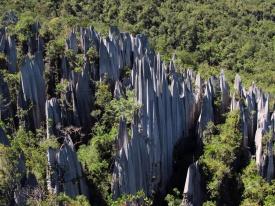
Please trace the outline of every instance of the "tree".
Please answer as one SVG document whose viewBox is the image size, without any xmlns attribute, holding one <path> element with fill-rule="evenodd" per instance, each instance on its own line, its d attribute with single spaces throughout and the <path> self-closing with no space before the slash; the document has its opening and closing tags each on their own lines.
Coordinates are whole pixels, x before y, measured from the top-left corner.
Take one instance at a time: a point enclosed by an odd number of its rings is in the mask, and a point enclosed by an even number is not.
<svg viewBox="0 0 275 206">
<path fill-rule="evenodd" d="M 35 21 L 35 14 L 31 12 L 26 12 L 21 14 L 19 20 L 15 26 L 14 34 L 16 34 L 17 35 L 20 42 L 24 42 L 31 38 L 34 34 L 32 31 L 32 26 L 34 25 Z"/>
<path fill-rule="evenodd" d="M 57 194 L 48 194 L 48 192 L 42 187 L 36 187 L 24 192 L 27 198 L 27 205 L 33 206 L 31 205 L 48 206 L 60 205 L 73 206 L 90 206 L 89 202 L 85 196 L 81 195 L 79 195 L 73 198 L 68 196 L 63 193 Z"/>
<path fill-rule="evenodd" d="M 44 138 L 46 135 L 42 138 L 38 136 L 40 135 L 34 135 L 32 132 L 28 131 L 30 132 L 25 131 L 22 127 L 20 127 L 11 143 L 14 150 L 20 153 L 22 152 L 25 158 L 27 170 L 35 175 L 36 179 L 43 185 L 45 182 L 46 175 L 47 161 L 47 156 L 46 154 L 48 147 L 57 148 L 58 148 L 59 145 L 56 139 L 51 138 L 47 139 Z"/>
<path fill-rule="evenodd" d="M 168 204 L 168 206 L 174 206 L 181 205 L 182 201 L 182 196 L 180 194 L 179 190 L 176 188 L 174 188 L 172 194 L 168 194 L 165 198 L 165 200 Z"/>
<path fill-rule="evenodd" d="M 240 130 L 240 120 L 239 111 L 233 111 L 228 114 L 225 123 L 215 127 L 213 125 L 209 124 L 204 134 L 204 152 L 199 161 L 206 179 L 206 191 L 209 196 L 208 200 L 220 202 L 222 198 L 224 202 L 223 196 L 223 188 L 227 188 L 226 182 L 229 182 L 226 180 L 233 182 L 235 181 L 230 179 L 234 178 L 234 170 L 233 165 L 240 155 L 241 151 L 241 147 L 242 137 Z M 238 200 L 229 200 L 233 202 Z M 228 191 L 227 189 L 224 190 Z"/>
<path fill-rule="evenodd" d="M 147 197 L 143 191 L 139 191 L 135 194 L 125 194 L 121 196 L 121 197 L 116 200 L 112 201 L 111 199 L 110 202 L 109 201 L 108 205 L 115 206 L 119 206 L 131 204 L 137 205 L 150 206 L 152 205 L 152 200 Z"/>
<path fill-rule="evenodd" d="M 19 183 L 22 175 L 19 173 L 24 171 L 18 171 L 18 161 L 19 157 L 17 153 L 11 147 L 0 144 L 0 198 L 0 205 L 10 205 L 13 199 L 13 193 L 16 187 Z"/>
<path fill-rule="evenodd" d="M 97 84 L 97 88 L 95 96 L 95 105 L 96 111 L 92 111 L 92 115 L 97 119 L 97 123 L 93 127 L 92 137 L 88 145 L 84 145 L 80 146 L 78 153 L 78 157 L 83 166 L 88 177 L 97 188 L 105 200 L 106 201 L 110 198 L 109 194 L 111 178 L 111 170 L 115 155 L 117 151 L 115 149 L 115 141 L 117 137 L 118 133 L 118 126 L 120 117 L 124 116 L 128 124 L 130 124 L 134 113 L 140 108 L 135 99 L 132 91 L 127 91 L 125 96 L 118 99 L 113 99 L 108 85 L 101 82 Z"/>
<path fill-rule="evenodd" d="M 251 160 L 249 164 L 244 170 L 241 178 L 243 182 L 244 185 L 243 200 L 241 205 L 245 206 L 248 205 L 263 205 L 270 206 L 275 204 L 275 181 L 273 180 L 270 184 L 263 179 L 258 173 L 255 160 Z"/>
</svg>

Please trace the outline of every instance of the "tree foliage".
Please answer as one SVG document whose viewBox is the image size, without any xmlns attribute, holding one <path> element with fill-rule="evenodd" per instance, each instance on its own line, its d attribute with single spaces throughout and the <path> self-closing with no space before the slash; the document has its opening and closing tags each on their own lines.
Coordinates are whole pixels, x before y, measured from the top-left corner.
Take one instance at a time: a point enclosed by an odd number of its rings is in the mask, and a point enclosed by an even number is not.
<svg viewBox="0 0 275 206">
<path fill-rule="evenodd" d="M 11 147 L 0 144 L 0 198 L 0 205 L 8 205 L 12 202 L 13 196 L 13 192 L 17 185 L 18 185 L 21 178 L 20 172 L 22 172 L 23 171 L 19 171 L 18 164 L 19 157 L 17 153 Z"/>
<path fill-rule="evenodd" d="M 168 204 L 168 206 L 172 206 L 181 205 L 182 199 L 182 197 L 179 190 L 176 188 L 174 188 L 172 194 L 167 194 L 167 197 L 166 195 L 165 200 Z"/>
<path fill-rule="evenodd" d="M 128 124 L 129 125 L 135 112 L 138 110 L 139 106 L 135 99 L 132 91 L 127 91 L 125 96 L 118 99 L 113 99 L 112 94 L 110 91 L 110 88 L 108 84 L 101 82 L 96 85 L 95 104 L 95 109 L 92 113 L 92 116 L 97 120 L 93 128 L 92 137 L 88 145 L 81 145 L 78 151 L 78 156 L 80 161 L 84 167 L 86 173 L 88 177 L 97 188 L 105 200 L 106 201 L 111 201 L 109 193 L 110 188 L 111 184 L 111 176 L 112 166 L 114 161 L 114 157 L 116 153 L 115 140 L 117 139 L 118 131 L 118 127 L 119 121 L 122 116 L 125 117 Z"/>
<path fill-rule="evenodd" d="M 45 182 L 46 175 L 47 161 L 47 155 L 46 153 L 48 148 L 50 147 L 54 148 L 58 148 L 59 145 L 56 139 L 51 138 L 47 139 L 38 135 L 34 135 L 33 133 L 29 131 L 30 132 L 25 131 L 21 126 L 16 133 L 15 137 L 12 141 L 12 146 L 15 151 L 20 154 L 21 152 L 24 156 L 27 170 L 35 175 L 35 176 L 39 182 L 43 185 Z"/>
<path fill-rule="evenodd" d="M 109 205 L 114 206 L 121 206 L 129 204 L 133 204 L 147 206 L 151 206 L 152 204 L 152 200 L 151 200 L 147 197 L 143 191 L 138 191 L 137 193 L 133 195 L 131 194 L 125 194 L 121 196 L 121 197 L 116 200 L 110 202 Z"/>
<path fill-rule="evenodd" d="M 252 205 L 261 205 L 270 206 L 275 204 L 275 183 L 274 179 L 271 183 L 266 182 L 258 173 L 255 160 L 251 160 L 249 165 L 244 169 L 242 176 L 242 180 L 244 184 L 243 200 L 241 205 L 245 206 Z"/>
<path fill-rule="evenodd" d="M 274 72 L 273 65 L 275 61 L 274 50 L 275 21 L 274 12 L 275 0 L 265 1 L 228 1 L 224 0 L 218 1 L 210 0 L 210 1 L 144 0 L 133 1 L 125 0 L 81 1 L 29 0 L 21 2 L 9 0 L 1 2 L 0 7 L 2 11 L 14 11 L 18 16 L 18 22 L 9 26 L 10 30 L 17 36 L 20 41 L 24 41 L 31 36 L 30 25 L 37 20 L 41 21 L 42 25 L 40 33 L 49 40 L 64 38 L 72 26 L 88 26 L 93 25 L 101 34 L 106 34 L 109 25 L 116 25 L 123 30 L 133 33 L 145 33 L 149 38 L 151 44 L 167 61 L 175 52 L 179 69 L 193 68 L 207 73 L 218 71 L 222 68 L 229 74 L 239 72 L 245 78 L 245 85 L 253 81 L 266 90 L 274 92 Z M 4 12 L 2 16 L 3 22 L 7 14 Z"/>
<path fill-rule="evenodd" d="M 237 159 L 241 149 L 242 136 L 240 132 L 240 122 L 239 111 L 234 112 L 230 112 L 226 118 L 226 122 L 218 127 L 211 124 L 209 125 L 204 133 L 204 153 L 200 159 L 200 164 L 203 168 L 204 174 L 207 178 L 206 188 L 209 195 L 209 200 L 216 201 L 223 197 L 221 197 L 221 188 L 225 179 L 227 178 L 231 178 L 234 173 L 233 164 L 236 159 Z"/>
</svg>

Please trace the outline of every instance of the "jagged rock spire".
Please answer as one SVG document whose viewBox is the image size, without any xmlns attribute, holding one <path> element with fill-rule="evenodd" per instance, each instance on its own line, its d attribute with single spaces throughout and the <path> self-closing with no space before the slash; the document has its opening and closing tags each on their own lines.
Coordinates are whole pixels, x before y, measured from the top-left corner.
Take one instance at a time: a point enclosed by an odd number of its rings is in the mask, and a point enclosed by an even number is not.
<svg viewBox="0 0 275 206">
<path fill-rule="evenodd" d="M 63 192 L 69 196 L 74 197 L 78 195 L 83 194 L 89 197 L 88 189 L 84 175 L 83 175 L 81 166 L 77 158 L 73 143 L 70 137 L 66 136 L 64 139 L 63 145 L 58 149 L 49 148 L 47 152 L 48 165 L 47 176 L 47 182 L 48 190 L 52 193 L 56 193 Z"/>
<path fill-rule="evenodd" d="M 196 162 L 192 164 L 188 167 L 188 169 L 185 184 L 183 194 L 183 200 L 181 204 L 181 206 L 199 206 L 201 205 L 203 200 L 202 185 L 201 179 L 200 168 L 198 162 Z"/>
</svg>

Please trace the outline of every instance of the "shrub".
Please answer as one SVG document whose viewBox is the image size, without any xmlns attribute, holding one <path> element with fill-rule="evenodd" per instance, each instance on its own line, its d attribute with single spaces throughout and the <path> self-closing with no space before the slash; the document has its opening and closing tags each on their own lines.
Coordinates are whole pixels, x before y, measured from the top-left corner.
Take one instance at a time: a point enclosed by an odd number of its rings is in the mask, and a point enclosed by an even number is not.
<svg viewBox="0 0 275 206">
<path fill-rule="evenodd" d="M 118 134 L 118 126 L 120 117 L 122 116 L 126 117 L 127 123 L 130 123 L 132 119 L 134 113 L 139 107 L 135 100 L 133 92 L 131 91 L 126 92 L 126 96 L 119 99 L 112 99 L 112 95 L 110 91 L 108 85 L 101 82 L 96 85 L 97 88 L 95 96 L 95 106 L 96 110 L 92 113 L 97 120 L 97 122 L 94 126 L 92 134 L 92 138 L 87 146 L 85 145 L 80 146 L 78 153 L 78 157 L 83 166 L 88 177 L 98 188 L 105 200 L 108 200 L 111 180 L 111 167 L 113 163 L 116 152 L 115 147 L 115 141 Z"/>
<path fill-rule="evenodd" d="M 58 59 L 64 54 L 65 40 L 64 38 L 58 38 L 54 40 L 51 40 L 47 43 L 46 48 L 46 53 L 48 58 L 52 60 L 54 60 Z"/>
<path fill-rule="evenodd" d="M 151 200 L 147 197 L 143 191 L 138 191 L 137 193 L 133 195 L 131 194 L 125 194 L 121 196 L 121 197 L 114 201 L 110 200 L 108 205 L 113 206 L 122 206 L 127 205 L 132 203 L 133 204 L 147 206 L 151 206 L 152 204 L 152 200 Z"/>
<path fill-rule="evenodd" d="M 174 188 L 172 194 L 168 194 L 165 198 L 165 200 L 168 204 L 168 206 L 174 206 L 181 205 L 182 199 L 182 197 L 178 189 L 176 188 Z"/>
<path fill-rule="evenodd" d="M 8 86 L 9 92 L 9 93 L 11 96 L 11 100 L 15 103 L 16 103 L 18 95 L 19 88 L 20 84 L 20 73 L 11 73 L 6 70 L 1 70 L 0 73 L 0 75 L 3 75 L 3 77 Z"/>
<path fill-rule="evenodd" d="M 26 41 L 34 35 L 34 34 L 32 31 L 32 27 L 35 23 L 35 14 L 31 12 L 25 12 L 20 15 L 19 20 L 15 26 L 14 30 L 14 34 L 16 34 L 20 42 L 24 42 Z"/>
<path fill-rule="evenodd" d="M 207 189 L 208 194 L 209 192 L 210 200 L 216 201 L 220 196 L 220 189 L 224 179 L 233 176 L 232 167 L 234 162 L 237 158 L 240 152 L 240 148 L 241 144 L 242 136 L 240 132 L 240 122 L 239 111 L 229 112 L 225 123 L 219 126 L 218 134 L 214 135 L 215 132 L 213 126 L 208 126 L 209 131 L 204 133 L 205 142 L 204 149 L 204 153 L 200 159 L 200 164 L 203 168 L 204 174 L 207 178 L 207 184 L 206 182 Z"/>
<path fill-rule="evenodd" d="M 69 84 L 68 80 L 64 79 L 63 78 L 62 82 L 58 83 L 56 86 L 56 91 L 58 94 L 62 94 L 66 93 L 67 89 L 67 88 Z"/>
<path fill-rule="evenodd" d="M 89 60 L 89 61 L 93 63 L 98 62 L 99 56 L 97 49 L 94 47 L 90 47 L 86 54 Z"/>
<path fill-rule="evenodd" d="M 241 177 L 242 180 L 244 185 L 243 200 L 241 205 L 274 205 L 275 203 L 275 183 L 274 179 L 271 183 L 266 182 L 258 173 L 255 160 L 251 160 L 249 165 L 245 168 Z"/>
<path fill-rule="evenodd" d="M 0 198 L 0 205 L 9 205 L 13 199 L 13 192 L 17 185 L 18 185 L 21 178 L 21 175 L 18 170 L 18 159 L 19 157 L 15 150 L 14 151 L 11 147 L 0 144 Z"/>
<path fill-rule="evenodd" d="M 43 185 L 45 182 L 46 175 L 47 161 L 47 156 L 46 152 L 49 147 L 56 148 L 59 146 L 56 139 L 52 138 L 48 139 L 41 139 L 36 136 L 31 132 L 29 132 L 25 131 L 21 126 L 17 132 L 16 131 L 15 137 L 12 141 L 12 148 L 19 153 L 23 153 L 25 158 L 26 166 L 27 170 L 33 173 L 36 177 L 39 182 Z"/>
</svg>

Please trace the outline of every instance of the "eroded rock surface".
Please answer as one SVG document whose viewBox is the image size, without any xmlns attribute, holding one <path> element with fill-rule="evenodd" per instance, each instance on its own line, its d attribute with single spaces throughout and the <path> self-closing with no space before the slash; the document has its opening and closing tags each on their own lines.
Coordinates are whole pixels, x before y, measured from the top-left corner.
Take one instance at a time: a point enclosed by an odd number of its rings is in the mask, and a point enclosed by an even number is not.
<svg viewBox="0 0 275 206">
<path fill-rule="evenodd" d="M 81 166 L 77 158 L 73 143 L 70 136 L 65 137 L 62 145 L 59 149 L 55 149 L 49 148 L 47 153 L 48 163 L 47 178 L 47 182 L 48 190 L 52 193 L 56 193 L 63 192 L 67 195 L 73 197 L 82 194 L 89 196 L 88 189 L 85 178 L 83 174 Z"/>
</svg>

